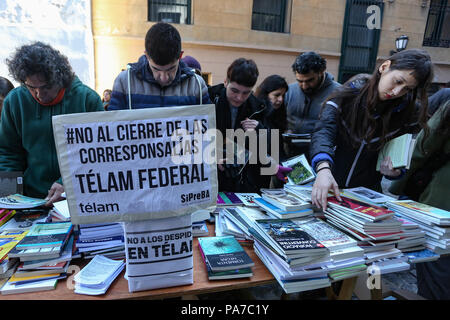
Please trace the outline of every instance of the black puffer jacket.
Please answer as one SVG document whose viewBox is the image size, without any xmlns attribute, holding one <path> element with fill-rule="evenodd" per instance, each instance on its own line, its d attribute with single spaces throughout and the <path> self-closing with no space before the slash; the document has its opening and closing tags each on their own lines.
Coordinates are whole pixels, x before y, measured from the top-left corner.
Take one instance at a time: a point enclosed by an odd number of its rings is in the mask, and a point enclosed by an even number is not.
<svg viewBox="0 0 450 320">
<path fill-rule="evenodd" d="M 317 159 L 324 154 L 328 155 L 333 161 L 332 174 L 340 188 L 349 188 L 363 186 L 371 189 L 380 191 L 382 175 L 376 170 L 376 166 L 379 149 L 379 137 L 381 133 L 381 118 L 378 118 L 375 138 L 370 141 L 358 141 L 356 146 L 350 142 L 352 141 L 348 129 L 349 125 L 344 120 L 350 109 L 348 106 L 348 100 L 333 99 L 325 104 L 320 118 L 315 127 L 312 137 L 310 151 L 313 166 L 317 163 Z M 386 136 L 389 140 L 406 133 L 411 132 L 417 132 L 421 129 L 416 121 L 402 125 L 403 119 L 411 117 L 406 112 L 405 104 L 406 96 L 399 98 L 393 110 L 389 124 L 388 132 Z M 360 77 L 353 81 L 345 85 L 350 86 L 355 90 L 355 96 L 359 91 L 364 85 L 368 79 L 367 77 Z M 377 107 L 377 113 L 388 112 L 387 108 L 392 108 L 392 102 L 380 103 Z"/>
<path fill-rule="evenodd" d="M 259 121 L 256 131 L 260 129 L 266 129 L 263 123 L 263 113 L 267 106 L 252 94 L 249 97 L 245 103 L 238 108 L 238 112 L 234 128 L 232 126 L 230 106 L 226 96 L 226 89 L 223 84 L 220 84 L 209 88 L 209 94 L 212 101 L 216 107 L 216 128 L 222 133 L 224 140 L 226 136 L 226 129 L 243 129 L 240 122 L 247 118 Z M 242 192 L 254 192 L 259 193 L 261 188 L 268 188 L 270 181 L 270 176 L 262 176 L 260 170 L 262 166 L 258 157 L 258 164 L 247 164 L 241 172 L 239 167 L 240 174 L 234 175 L 238 172 L 233 172 L 233 168 L 228 166 L 225 172 L 218 170 L 219 191 Z M 255 150 L 246 146 L 247 149 L 251 149 L 253 156 L 258 156 L 254 154 Z"/>
</svg>

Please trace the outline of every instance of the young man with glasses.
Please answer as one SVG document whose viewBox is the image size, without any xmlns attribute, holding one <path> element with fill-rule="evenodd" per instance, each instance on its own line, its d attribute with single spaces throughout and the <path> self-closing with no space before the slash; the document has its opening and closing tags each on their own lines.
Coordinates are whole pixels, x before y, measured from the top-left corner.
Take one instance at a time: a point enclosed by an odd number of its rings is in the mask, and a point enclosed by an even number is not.
<svg viewBox="0 0 450 320">
<path fill-rule="evenodd" d="M 61 200 L 61 195 L 64 191 L 59 169 L 53 134 L 52 121 L 52 116 L 64 114 L 99 111 L 103 110 L 101 99 L 96 92 L 82 83 L 74 73 L 66 57 L 50 46 L 41 42 L 37 42 L 18 48 L 11 58 L 6 60 L 11 76 L 22 85 L 12 90 L 5 99 L 0 124 L 0 171 L 22 171 L 24 176 L 24 195 L 40 198 L 47 198 L 47 206 L 51 206 L 53 202 Z"/>
</svg>

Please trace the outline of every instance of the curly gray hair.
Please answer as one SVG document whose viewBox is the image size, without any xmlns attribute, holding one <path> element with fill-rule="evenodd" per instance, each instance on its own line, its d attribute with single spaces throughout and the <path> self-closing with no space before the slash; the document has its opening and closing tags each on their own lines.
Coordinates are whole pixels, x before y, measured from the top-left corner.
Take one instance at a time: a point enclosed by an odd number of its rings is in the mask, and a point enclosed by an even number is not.
<svg viewBox="0 0 450 320">
<path fill-rule="evenodd" d="M 43 76 L 48 85 L 55 85 L 66 88 L 69 87 L 75 75 L 69 63 L 68 58 L 49 45 L 38 41 L 29 45 L 24 45 L 18 48 L 11 58 L 6 60 L 10 74 L 17 82 L 25 83 L 25 80 L 30 76 L 38 74 Z"/>
</svg>

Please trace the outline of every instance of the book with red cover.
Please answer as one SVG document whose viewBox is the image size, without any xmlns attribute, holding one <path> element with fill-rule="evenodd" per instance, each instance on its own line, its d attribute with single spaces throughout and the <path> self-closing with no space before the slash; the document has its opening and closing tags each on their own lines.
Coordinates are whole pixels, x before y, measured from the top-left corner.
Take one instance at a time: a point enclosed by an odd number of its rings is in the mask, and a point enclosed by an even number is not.
<svg viewBox="0 0 450 320">
<path fill-rule="evenodd" d="M 339 201 L 336 197 L 332 196 L 327 198 L 329 206 L 337 210 L 341 210 L 348 211 L 369 220 L 373 221 L 377 221 L 385 219 L 394 216 L 394 212 L 388 209 L 381 207 L 373 205 L 357 200 L 342 196 L 341 197 L 342 201 Z"/>
</svg>

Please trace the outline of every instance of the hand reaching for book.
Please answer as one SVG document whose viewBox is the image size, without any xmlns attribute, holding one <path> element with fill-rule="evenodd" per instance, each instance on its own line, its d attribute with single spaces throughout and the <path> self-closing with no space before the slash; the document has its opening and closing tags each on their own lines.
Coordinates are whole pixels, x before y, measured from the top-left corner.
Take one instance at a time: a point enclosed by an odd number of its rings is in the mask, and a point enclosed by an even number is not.
<svg viewBox="0 0 450 320">
<path fill-rule="evenodd" d="M 329 168 L 320 170 L 317 174 L 312 190 L 311 194 L 311 198 L 312 204 L 319 208 L 326 210 L 327 208 L 327 199 L 329 190 L 333 191 L 336 197 L 340 201 L 342 201 L 340 194 L 339 188 Z"/>
<path fill-rule="evenodd" d="M 385 176 L 392 177 L 396 177 L 400 175 L 401 174 L 401 170 L 397 169 L 394 169 L 393 166 L 390 156 L 386 156 L 383 160 L 380 165 L 380 173 Z"/>
<path fill-rule="evenodd" d="M 61 196 L 64 191 L 64 187 L 60 184 L 56 182 L 55 182 L 48 191 L 48 196 L 44 199 L 48 201 L 47 202 L 44 206 L 48 207 L 52 207 L 53 203 L 59 201 L 63 199 L 62 196 Z"/>
</svg>

